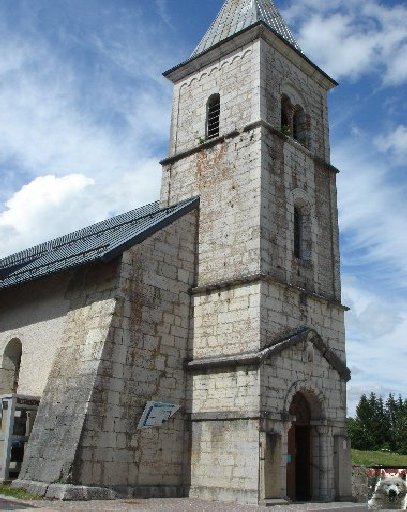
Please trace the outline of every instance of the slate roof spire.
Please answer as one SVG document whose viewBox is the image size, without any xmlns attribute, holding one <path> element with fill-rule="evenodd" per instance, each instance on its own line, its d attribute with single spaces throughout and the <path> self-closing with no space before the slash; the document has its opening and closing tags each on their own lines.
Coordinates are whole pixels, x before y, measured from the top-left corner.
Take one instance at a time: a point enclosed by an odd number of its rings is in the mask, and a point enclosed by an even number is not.
<svg viewBox="0 0 407 512">
<path fill-rule="evenodd" d="M 212 47 L 223 40 L 259 22 L 263 22 L 300 52 L 301 50 L 293 35 L 275 6 L 273 0 L 226 0 L 218 15 L 199 44 L 192 53 L 191 58 L 195 57 Z"/>
</svg>

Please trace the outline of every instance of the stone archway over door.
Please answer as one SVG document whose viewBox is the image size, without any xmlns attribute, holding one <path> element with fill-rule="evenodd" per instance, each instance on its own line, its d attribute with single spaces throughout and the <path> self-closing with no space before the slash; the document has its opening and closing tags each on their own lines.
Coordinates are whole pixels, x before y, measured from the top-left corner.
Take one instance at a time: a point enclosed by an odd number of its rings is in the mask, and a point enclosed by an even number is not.
<svg viewBox="0 0 407 512">
<path fill-rule="evenodd" d="M 294 395 L 289 411 L 290 416 L 294 416 L 295 420 L 292 425 L 288 433 L 288 457 L 286 469 L 286 482 L 287 496 L 294 501 L 306 501 L 311 499 L 312 493 L 312 473 L 311 469 L 312 459 L 311 430 L 311 407 L 303 393 L 299 392 Z"/>
</svg>

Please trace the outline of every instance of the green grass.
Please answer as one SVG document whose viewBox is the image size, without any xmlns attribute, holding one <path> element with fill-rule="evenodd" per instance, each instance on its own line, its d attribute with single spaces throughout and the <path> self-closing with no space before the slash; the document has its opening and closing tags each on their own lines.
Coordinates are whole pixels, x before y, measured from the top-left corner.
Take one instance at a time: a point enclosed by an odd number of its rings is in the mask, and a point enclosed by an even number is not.
<svg viewBox="0 0 407 512">
<path fill-rule="evenodd" d="M 6 484 L 0 484 L 0 494 L 3 495 L 12 497 L 25 500 L 39 500 L 43 498 L 40 496 L 29 493 L 24 490 L 15 488 L 10 485 Z"/>
<path fill-rule="evenodd" d="M 357 465 L 372 466 L 378 465 L 400 467 L 407 466 L 407 455 L 402 455 L 395 453 L 386 452 L 378 451 L 363 451 L 352 449 L 352 463 Z"/>
</svg>

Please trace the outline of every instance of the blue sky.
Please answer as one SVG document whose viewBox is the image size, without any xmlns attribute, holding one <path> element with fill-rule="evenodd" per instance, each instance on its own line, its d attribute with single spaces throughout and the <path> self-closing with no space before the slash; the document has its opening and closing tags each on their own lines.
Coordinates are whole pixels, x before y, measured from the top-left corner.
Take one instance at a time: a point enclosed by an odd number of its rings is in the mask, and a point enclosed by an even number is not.
<svg viewBox="0 0 407 512">
<path fill-rule="evenodd" d="M 0 7 L 0 252 L 1 256 L 158 199 L 161 169 L 157 161 L 167 153 L 172 86 L 160 74 L 188 57 L 221 7 L 221 0 L 1 0 Z M 329 0 L 280 0 L 276 3 L 307 56 L 341 83 L 330 95 L 330 112 L 332 163 L 341 170 L 338 180 L 341 238 L 343 302 L 352 308 L 346 319 L 348 360 L 354 376 L 347 390 L 350 413 L 362 392 L 407 394 L 407 240 L 405 224 L 407 219 L 406 168 L 407 146 L 407 6 L 400 0 Z"/>
</svg>

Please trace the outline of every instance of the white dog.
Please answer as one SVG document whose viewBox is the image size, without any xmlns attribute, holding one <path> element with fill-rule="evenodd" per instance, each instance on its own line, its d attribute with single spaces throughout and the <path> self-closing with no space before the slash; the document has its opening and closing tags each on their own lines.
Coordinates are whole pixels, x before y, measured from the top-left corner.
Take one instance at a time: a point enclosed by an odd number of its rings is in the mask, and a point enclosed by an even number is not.
<svg viewBox="0 0 407 512">
<path fill-rule="evenodd" d="M 371 499 L 367 502 L 370 509 L 401 509 L 403 510 L 407 508 L 407 486 L 405 480 L 399 476 L 384 476 L 376 484 L 374 492 Z"/>
</svg>

